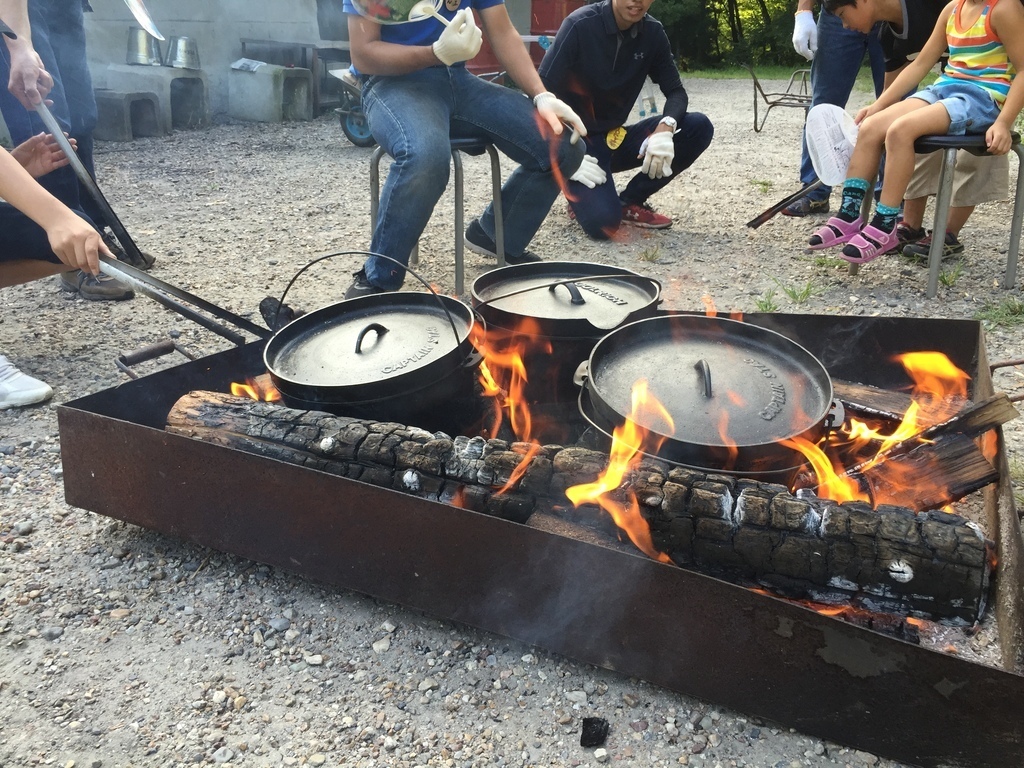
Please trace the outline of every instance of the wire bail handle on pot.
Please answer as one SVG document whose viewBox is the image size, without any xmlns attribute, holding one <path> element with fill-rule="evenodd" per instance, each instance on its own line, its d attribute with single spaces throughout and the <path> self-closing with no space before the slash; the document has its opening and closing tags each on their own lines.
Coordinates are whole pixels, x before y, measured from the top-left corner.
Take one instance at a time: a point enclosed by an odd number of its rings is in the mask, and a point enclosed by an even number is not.
<svg viewBox="0 0 1024 768">
<path fill-rule="evenodd" d="M 455 321 L 439 295 L 426 280 L 411 268 L 396 259 L 381 254 L 365 251 L 339 251 L 326 254 L 311 261 L 305 265 L 291 278 L 282 294 L 278 304 L 276 320 L 280 319 L 281 308 L 285 306 L 284 302 L 287 295 L 296 280 L 308 269 L 319 262 L 338 256 L 348 255 L 371 256 L 389 261 L 401 267 L 411 274 L 427 288 L 428 292 L 434 296 L 446 317 L 455 337 L 456 344 L 461 344 L 461 339 Z M 361 353 L 360 347 L 363 337 L 371 330 L 377 330 L 379 335 L 388 330 L 382 326 L 373 329 L 373 323 L 362 330 L 356 344 L 356 352 Z M 279 327 L 275 333 L 281 331 Z"/>
</svg>

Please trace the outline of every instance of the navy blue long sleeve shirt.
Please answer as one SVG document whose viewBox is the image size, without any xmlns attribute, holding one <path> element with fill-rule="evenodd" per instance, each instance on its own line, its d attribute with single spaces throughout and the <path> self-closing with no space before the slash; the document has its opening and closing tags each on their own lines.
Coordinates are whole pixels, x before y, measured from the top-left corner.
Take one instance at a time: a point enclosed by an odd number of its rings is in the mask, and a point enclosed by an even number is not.
<svg viewBox="0 0 1024 768">
<path fill-rule="evenodd" d="M 566 17 L 538 69 L 546 88 L 570 105 L 580 116 L 591 135 L 625 125 L 647 77 L 660 87 L 666 99 L 663 114 L 681 121 L 687 112 L 688 98 L 679 76 L 666 32 L 660 22 L 648 15 L 628 29 L 620 31 L 616 24 L 610 0 L 578 8 Z"/>
</svg>

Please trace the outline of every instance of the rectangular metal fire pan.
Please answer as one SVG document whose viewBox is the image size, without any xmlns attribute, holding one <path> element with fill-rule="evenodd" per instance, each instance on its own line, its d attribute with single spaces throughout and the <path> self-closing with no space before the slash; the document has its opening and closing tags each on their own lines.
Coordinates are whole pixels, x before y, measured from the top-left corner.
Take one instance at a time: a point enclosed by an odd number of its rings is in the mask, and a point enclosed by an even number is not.
<svg viewBox="0 0 1024 768">
<path fill-rule="evenodd" d="M 72 505 L 528 643 L 852 747 L 920 766 L 1024 766 L 1024 678 L 1015 669 L 1020 656 L 1020 533 L 1008 489 L 1005 454 L 999 449 L 1004 480 L 989 500 L 1004 566 L 998 577 L 1001 639 L 1009 670 L 997 669 L 926 649 L 707 576 L 649 560 L 610 541 L 608 546 L 498 519 L 242 452 L 165 433 L 162 428 L 172 402 L 191 389 L 225 390 L 231 381 L 263 372 L 259 341 L 67 403 L 58 409 L 67 502 Z M 879 369 L 877 385 L 892 374 L 886 358 L 893 352 L 939 347 L 973 375 L 978 396 L 991 389 L 979 325 L 970 322 L 761 315 L 750 320 L 789 331 L 837 371 Z M 825 355 L 828 339 L 838 339 L 835 356 Z M 874 359 L 857 358 L 854 342 Z"/>
</svg>

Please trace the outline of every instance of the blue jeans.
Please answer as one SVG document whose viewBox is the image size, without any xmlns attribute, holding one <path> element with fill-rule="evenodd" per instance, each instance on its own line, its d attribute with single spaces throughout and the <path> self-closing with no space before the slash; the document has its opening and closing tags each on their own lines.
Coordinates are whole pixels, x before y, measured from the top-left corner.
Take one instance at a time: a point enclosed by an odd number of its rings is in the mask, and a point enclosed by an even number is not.
<svg viewBox="0 0 1024 768">
<path fill-rule="evenodd" d="M 59 123 L 77 142 L 77 154 L 90 174 L 94 176 L 93 155 L 93 134 L 97 120 L 97 110 L 91 77 L 87 65 L 83 10 L 81 0 L 27 0 L 33 45 L 55 83 L 47 98 L 53 101 L 50 110 Z M 10 63 L 5 46 L 0 55 L 0 108 L 15 146 L 46 129 L 40 117 L 33 111 L 26 110 L 6 89 L 10 74 Z M 70 208 L 85 212 L 94 222 L 103 223 L 103 215 L 90 196 L 83 190 L 72 168 L 66 166 L 39 179 L 40 183 Z"/>
<path fill-rule="evenodd" d="M 811 64 L 812 107 L 822 103 L 836 105 L 844 108 L 850 96 L 866 52 L 869 56 L 876 96 L 880 94 L 884 83 L 885 64 L 876 26 L 868 35 L 844 28 L 839 18 L 822 8 L 817 21 L 818 41 L 817 52 Z M 800 179 L 805 186 L 817 180 L 810 158 L 805 139 L 802 140 Z M 829 197 L 832 188 L 822 186 L 807 196 L 814 200 L 823 200 Z"/>
<path fill-rule="evenodd" d="M 616 232 L 621 224 L 623 204 L 644 204 L 649 197 L 670 183 L 683 171 L 691 166 L 710 144 L 714 133 L 713 125 L 704 114 L 689 111 L 680 123 L 674 137 L 674 153 L 671 176 L 653 180 L 642 171 L 633 177 L 621 194 L 617 194 L 612 173 L 639 168 L 644 160 L 637 155 L 643 142 L 657 126 L 661 119 L 660 115 L 648 118 L 626 128 L 626 135 L 621 144 L 613 150 L 608 147 L 605 134 L 586 137 L 587 153 L 594 157 L 608 175 L 608 181 L 591 190 L 579 182 L 569 181 L 567 197 L 578 222 L 591 238 L 604 240 Z"/>
<path fill-rule="evenodd" d="M 368 77 L 362 91 L 363 105 L 374 138 L 394 160 L 382 191 L 380 207 L 370 250 L 406 264 L 448 182 L 451 162 L 450 138 L 480 138 L 490 142 L 519 165 L 503 185 L 502 196 L 506 255 L 521 255 L 544 220 L 560 189 L 551 167 L 556 163 L 564 179 L 576 171 L 583 157 L 583 141 L 570 146 L 568 129 L 554 142 L 541 135 L 534 106 L 523 94 L 480 79 L 462 68 L 432 67 L 401 76 Z M 394 290 L 402 286 L 406 270 L 390 261 L 370 256 L 363 267 L 369 281 L 381 289 Z M 494 212 L 490 204 L 479 219 L 485 234 L 494 239 Z"/>
</svg>

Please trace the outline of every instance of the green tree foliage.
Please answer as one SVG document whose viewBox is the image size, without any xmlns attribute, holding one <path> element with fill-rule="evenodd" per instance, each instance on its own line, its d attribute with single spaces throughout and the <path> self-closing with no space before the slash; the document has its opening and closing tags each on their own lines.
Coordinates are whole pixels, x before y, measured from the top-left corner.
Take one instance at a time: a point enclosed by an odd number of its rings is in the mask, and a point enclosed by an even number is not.
<svg viewBox="0 0 1024 768">
<path fill-rule="evenodd" d="M 796 64 L 804 60 L 793 51 L 792 41 L 794 0 L 657 0 L 650 13 L 665 26 L 681 69 L 701 68 L 732 63 Z"/>
</svg>

